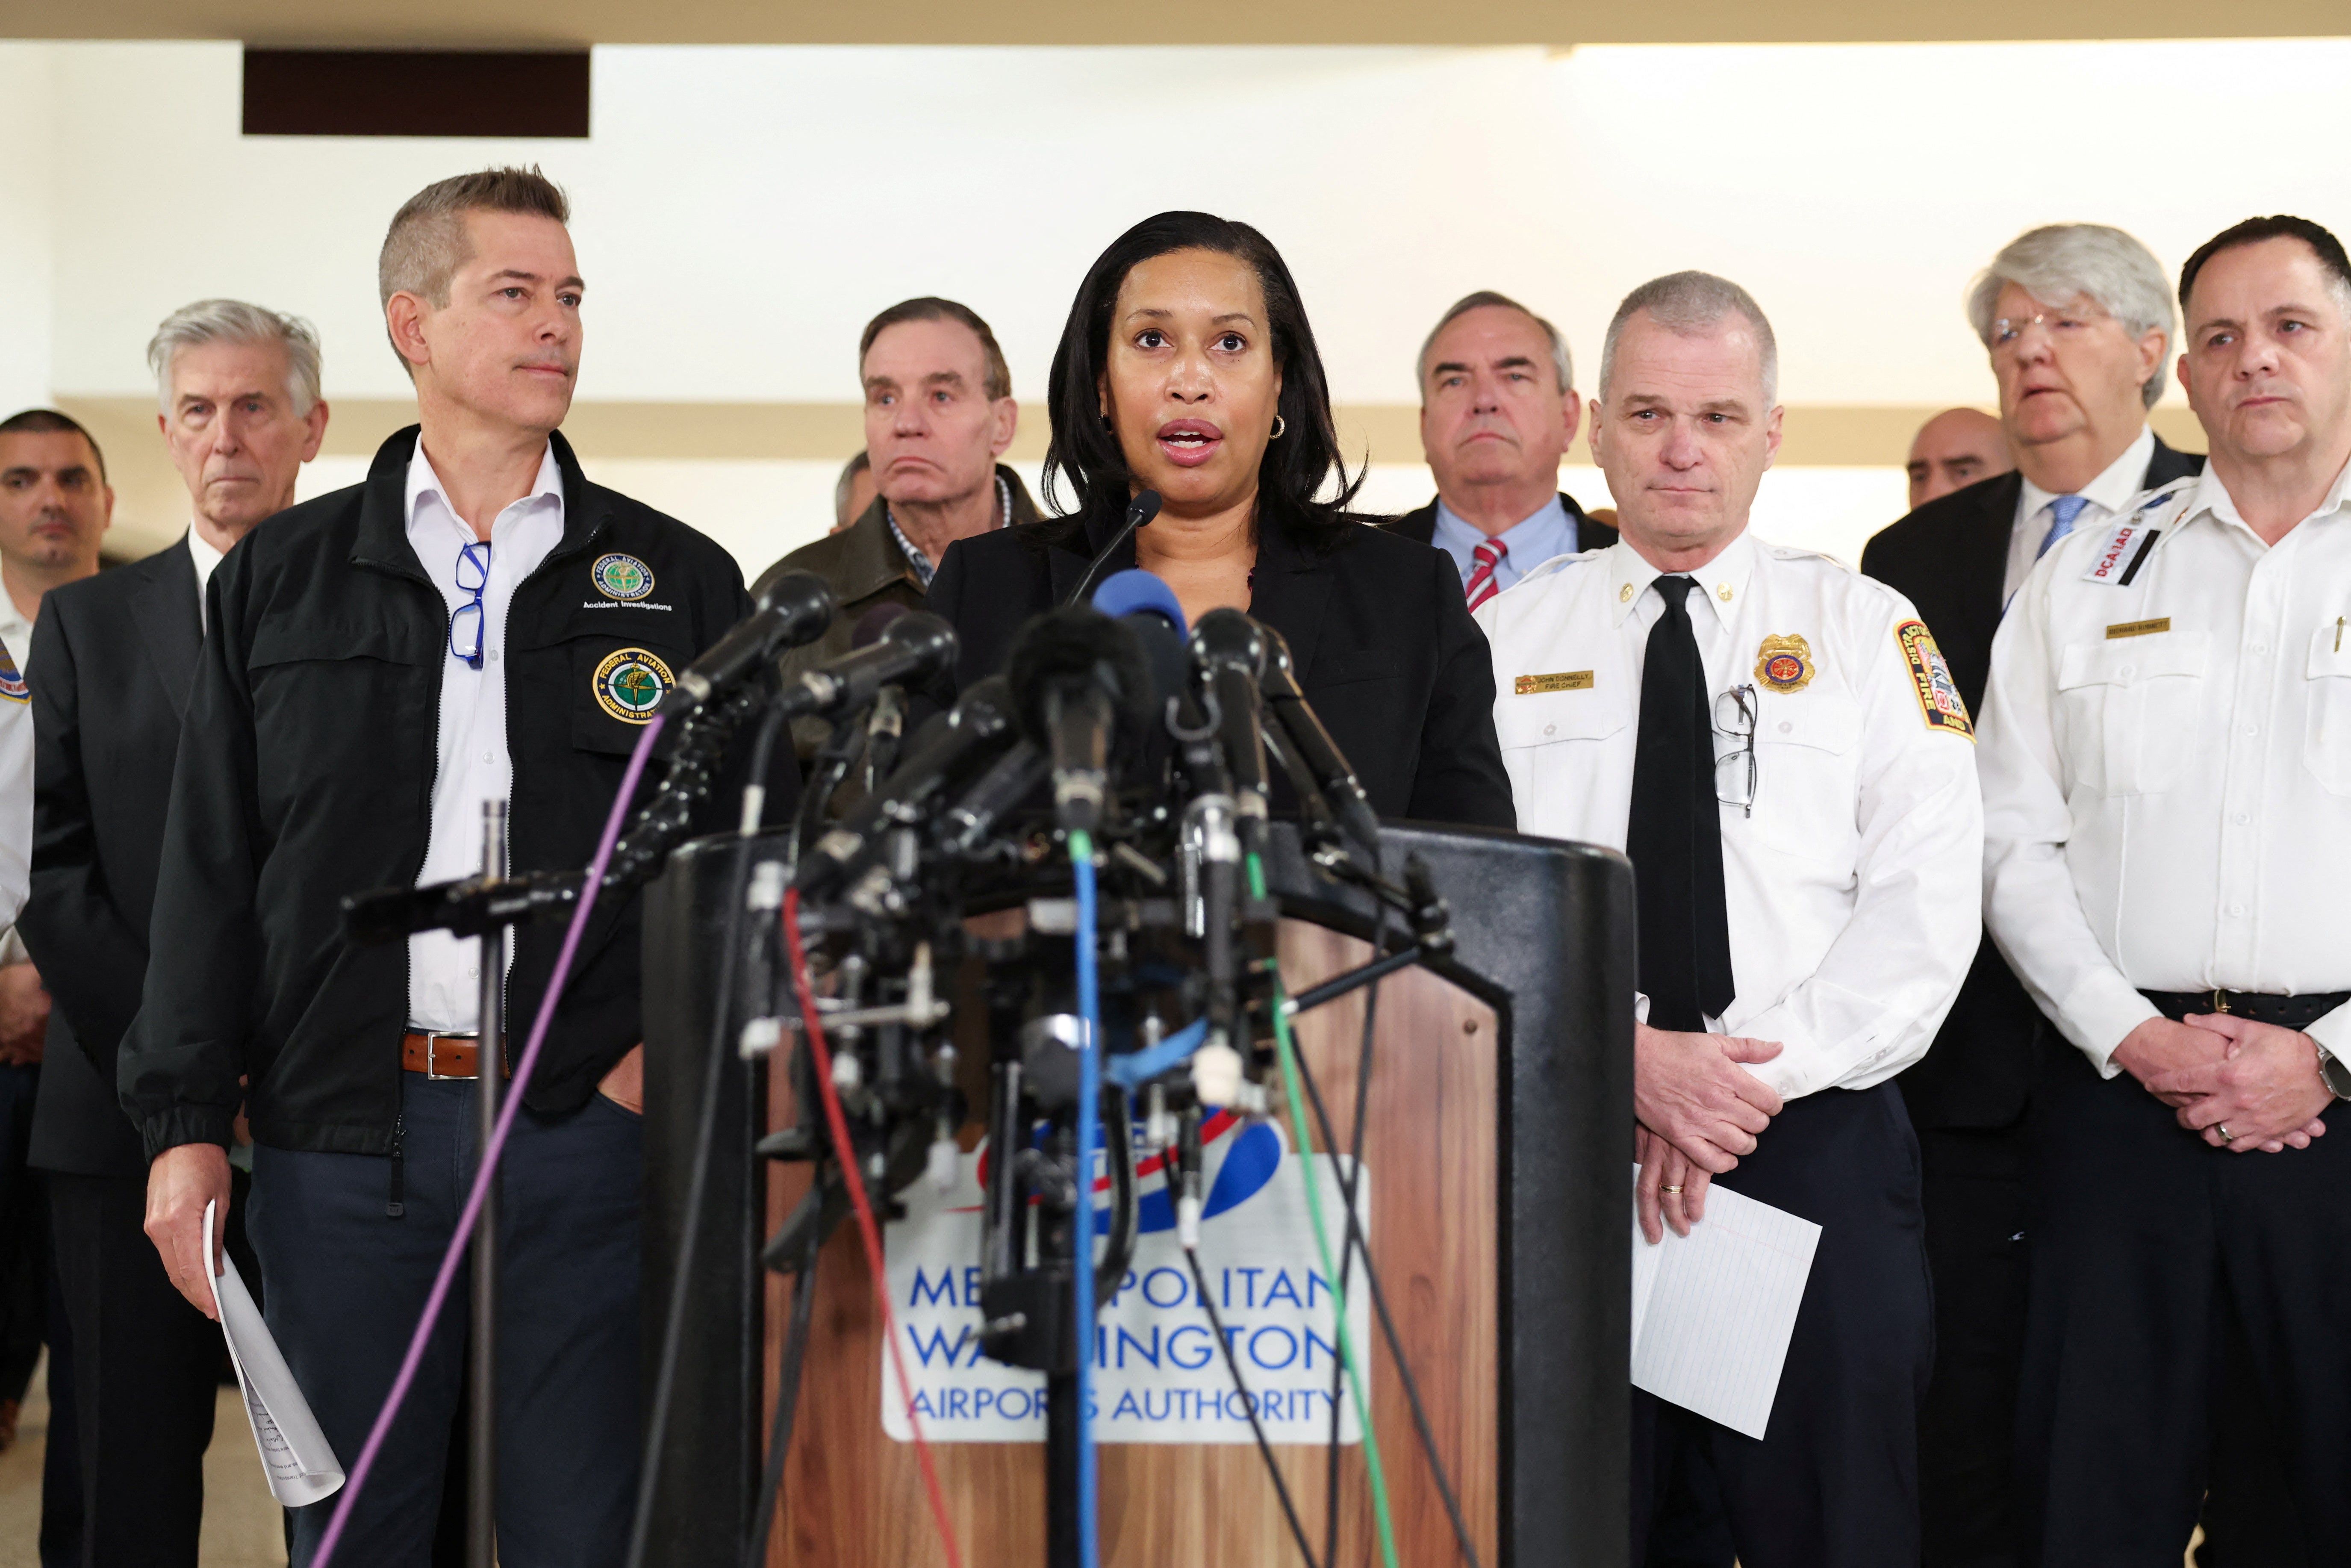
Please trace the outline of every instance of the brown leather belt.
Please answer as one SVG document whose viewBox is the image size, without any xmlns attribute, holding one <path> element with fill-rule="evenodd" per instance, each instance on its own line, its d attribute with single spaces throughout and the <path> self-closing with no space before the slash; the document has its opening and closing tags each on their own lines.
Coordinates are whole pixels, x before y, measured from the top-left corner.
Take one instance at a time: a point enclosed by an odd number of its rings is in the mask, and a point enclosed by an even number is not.
<svg viewBox="0 0 2351 1568">
<path fill-rule="evenodd" d="M 443 1080 L 473 1080 L 480 1076 L 478 1038 L 475 1035 L 407 1033 L 403 1037 L 402 1059 L 403 1069 Z M 502 1063 L 502 1077 L 511 1077 L 511 1064 Z"/>
</svg>

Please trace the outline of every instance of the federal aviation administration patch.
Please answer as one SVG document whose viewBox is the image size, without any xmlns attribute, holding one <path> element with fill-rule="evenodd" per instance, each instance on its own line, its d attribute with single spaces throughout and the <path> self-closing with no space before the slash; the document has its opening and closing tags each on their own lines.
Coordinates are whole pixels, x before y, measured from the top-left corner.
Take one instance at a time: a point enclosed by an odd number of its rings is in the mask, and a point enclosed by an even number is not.
<svg viewBox="0 0 2351 1568">
<path fill-rule="evenodd" d="M 648 723 L 676 682 L 669 667 L 662 659 L 646 649 L 632 647 L 614 651 L 597 666 L 590 685 L 597 703 L 607 715 L 622 722 L 638 725 Z"/>
<path fill-rule="evenodd" d="M 654 585 L 653 575 L 643 562 L 630 555 L 611 552 L 598 559 L 591 569 L 591 579 L 597 590 L 608 599 L 624 601 L 642 600 L 651 592 Z"/>
<path fill-rule="evenodd" d="M 1972 725 L 1963 698 L 1958 690 L 1946 660 L 1925 624 L 1915 618 L 1897 623 L 1896 633 L 1905 657 L 1926 724 L 1931 728 L 1943 729 L 1973 740 Z"/>
</svg>

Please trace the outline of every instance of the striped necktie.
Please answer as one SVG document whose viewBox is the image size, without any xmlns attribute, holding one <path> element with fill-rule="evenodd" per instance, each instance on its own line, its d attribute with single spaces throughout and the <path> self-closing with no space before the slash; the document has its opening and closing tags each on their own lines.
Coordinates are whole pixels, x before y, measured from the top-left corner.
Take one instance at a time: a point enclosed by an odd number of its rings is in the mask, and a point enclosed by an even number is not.
<svg viewBox="0 0 2351 1568">
<path fill-rule="evenodd" d="M 2073 530 L 2079 515 L 2088 504 L 2088 498 L 2078 495 L 2068 495 L 2056 497 L 2048 505 L 2053 519 L 2036 552 L 2036 560 Z"/>
<path fill-rule="evenodd" d="M 1479 542 L 1473 549 L 1475 567 L 1465 586 L 1468 607 L 1473 612 L 1500 590 L 1495 576 L 1499 564 L 1508 551 L 1508 546 L 1499 538 L 1489 538 Z"/>
</svg>

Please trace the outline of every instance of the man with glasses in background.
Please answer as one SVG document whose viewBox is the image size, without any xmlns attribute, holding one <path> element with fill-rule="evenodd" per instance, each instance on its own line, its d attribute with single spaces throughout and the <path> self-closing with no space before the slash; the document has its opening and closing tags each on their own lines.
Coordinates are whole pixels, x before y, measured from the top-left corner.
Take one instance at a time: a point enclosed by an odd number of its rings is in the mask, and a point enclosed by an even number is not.
<svg viewBox="0 0 2351 1568">
<path fill-rule="evenodd" d="M 385 443 L 364 483 L 296 507 L 249 536 L 214 572 L 164 835 L 143 1004 L 120 1054 L 119 1084 L 151 1157 L 145 1227 L 180 1291 L 212 1315 L 205 1207 L 230 1201 L 226 1145 L 242 1098 L 256 1146 L 248 1230 L 263 1268 L 266 1320 L 336 1455 L 351 1464 L 391 1387 L 472 1184 L 478 1076 L 510 1071 L 549 985 L 563 929 L 542 924 L 515 933 L 507 996 L 516 1030 L 505 1061 L 480 1061 L 476 943 L 437 932 L 373 947 L 342 940 L 339 901 L 355 891 L 461 879 L 480 870 L 485 800 L 511 800 L 511 865 L 517 873 L 587 865 L 631 755 L 678 673 L 750 609 L 735 562 L 690 528 L 587 480 L 560 434 L 580 359 L 583 290 L 562 193 L 535 170 L 499 169 L 436 183 L 395 215 L 379 260 L 387 331 L 416 389 L 420 423 Z M 639 1457 L 640 1077 L 639 901 L 599 904 L 507 1144 L 501 1181 L 501 1314 L 514 1325 L 498 1350 L 499 1556 L 513 1568 L 618 1564 L 624 1554 Z M 350 1562 L 424 1562 L 434 1529 L 466 1333 L 463 1310 L 445 1312 L 347 1527 Z M 295 1511 L 293 1563 L 308 1563 L 340 1498 Z"/>
<path fill-rule="evenodd" d="M 1916 1411 L 1930 1364 L 1931 1331 L 1913 1134 L 1891 1079 L 1927 1049 L 1977 946 L 1982 829 L 1969 715 L 1934 640 L 1900 595 L 1814 552 L 1765 544 L 1747 531 L 1751 500 L 1781 442 L 1774 339 L 1753 298 L 1726 279 L 1687 272 L 1646 283 L 1625 299 L 1605 334 L 1592 441 L 1617 506 L 1622 539 L 1605 551 L 1554 560 L 1477 612 L 1495 657 L 1497 727 L 1524 831 L 1624 848 L 1636 873 L 1641 1016 L 1635 1040 L 1639 1220 L 1649 1245 L 1701 1223 L 1710 1180 L 1823 1227 L 1764 1437 L 1759 1440 L 1635 1390 L 1632 1562 L 1674 1525 L 1668 1499 L 1719 1496 L 1744 1562 L 1865 1568 L 1917 1560 Z"/>
<path fill-rule="evenodd" d="M 2145 418 L 2162 392 L 2174 315 L 2168 284 L 2154 256 L 2130 235 L 2101 225 L 2074 224 L 2034 228 L 2006 246 L 1974 283 L 1967 309 L 1998 382 L 2001 423 L 2017 468 L 1925 504 L 1869 540 L 1861 570 L 1908 596 L 1935 633 L 1970 710 L 1980 711 L 1994 632 L 2036 559 L 2069 534 L 2105 528 L 2137 493 L 2198 472 L 2204 461 L 2164 445 Z M 1936 1284 L 1937 1368 L 1920 1423 L 1926 1568 L 1962 1568 L 2013 1559 L 2013 1433 L 2024 1315 L 2026 1120 L 2045 1037 L 2043 1018 L 1987 937 L 1929 1053 L 1900 1080 L 1923 1149 L 1928 1249 Z"/>
</svg>

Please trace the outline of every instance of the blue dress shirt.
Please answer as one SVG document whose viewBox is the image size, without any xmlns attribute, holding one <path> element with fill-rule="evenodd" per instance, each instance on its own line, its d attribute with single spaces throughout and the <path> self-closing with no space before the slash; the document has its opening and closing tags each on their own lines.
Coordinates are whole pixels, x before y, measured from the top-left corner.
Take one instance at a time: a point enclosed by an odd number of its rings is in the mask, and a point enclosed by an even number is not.
<svg viewBox="0 0 2351 1568">
<path fill-rule="evenodd" d="M 1537 512 L 1497 536 L 1508 549 L 1494 570 L 1498 590 L 1508 590 L 1524 575 L 1556 556 L 1577 553 L 1581 549 L 1577 527 L 1556 494 Z M 1451 511 L 1438 500 L 1431 542 L 1453 557 L 1465 585 L 1477 568 L 1472 552 L 1489 536 Z"/>
</svg>

